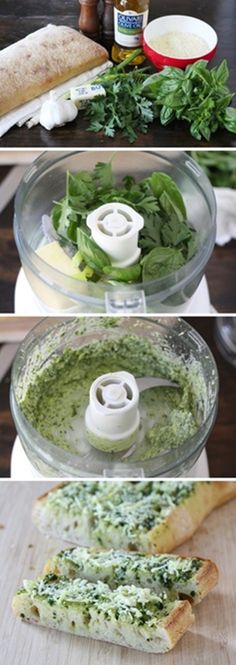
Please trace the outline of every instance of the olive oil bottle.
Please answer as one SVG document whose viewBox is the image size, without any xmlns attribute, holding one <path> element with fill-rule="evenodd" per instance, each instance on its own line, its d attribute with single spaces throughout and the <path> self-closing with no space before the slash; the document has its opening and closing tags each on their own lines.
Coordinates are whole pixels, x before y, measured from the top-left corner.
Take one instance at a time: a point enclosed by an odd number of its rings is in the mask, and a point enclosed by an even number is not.
<svg viewBox="0 0 236 665">
<path fill-rule="evenodd" d="M 112 58 L 114 62 L 118 63 L 122 61 L 142 44 L 142 32 L 146 25 L 148 20 L 149 4 L 149 0 L 114 0 L 114 43 L 112 49 Z M 144 54 L 141 54 L 130 63 L 134 65 L 142 63 L 145 58 Z"/>
</svg>

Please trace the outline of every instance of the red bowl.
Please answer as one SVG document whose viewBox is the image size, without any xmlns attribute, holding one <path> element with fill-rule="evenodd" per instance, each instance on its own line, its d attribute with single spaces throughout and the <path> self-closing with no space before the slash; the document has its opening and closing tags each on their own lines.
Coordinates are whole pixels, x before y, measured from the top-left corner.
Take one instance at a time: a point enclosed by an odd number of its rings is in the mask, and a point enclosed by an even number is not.
<svg viewBox="0 0 236 665">
<path fill-rule="evenodd" d="M 190 16 L 180 15 L 171 15 L 157 18 L 149 23 L 144 30 L 143 35 L 143 48 L 147 57 L 157 69 L 163 69 L 165 65 L 184 68 L 188 65 L 202 59 L 209 61 L 213 58 L 216 52 L 218 43 L 218 38 L 214 29 L 207 23 L 199 19 Z M 151 44 L 152 40 L 159 36 L 173 31 L 183 33 L 191 33 L 205 40 L 209 47 L 207 51 L 200 56 L 189 58 L 185 56 L 184 58 L 169 56 L 157 51 Z"/>
</svg>

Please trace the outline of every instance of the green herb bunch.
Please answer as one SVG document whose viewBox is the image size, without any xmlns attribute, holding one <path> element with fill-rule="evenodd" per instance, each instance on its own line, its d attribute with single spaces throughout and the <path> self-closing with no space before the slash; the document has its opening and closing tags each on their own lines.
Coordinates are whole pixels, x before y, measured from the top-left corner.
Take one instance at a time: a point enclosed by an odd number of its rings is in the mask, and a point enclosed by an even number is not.
<svg viewBox="0 0 236 665">
<path fill-rule="evenodd" d="M 231 132 L 236 133 L 236 109 L 229 106 L 234 96 L 226 84 L 229 76 L 228 66 L 225 59 L 218 67 L 209 69 L 206 60 L 200 60 L 188 66 L 183 70 L 178 68 L 166 66 L 161 72 L 154 74 L 144 82 L 144 94 L 150 94 L 155 106 L 154 114 L 158 115 L 162 125 L 166 125 L 175 120 L 185 120 L 189 123 L 191 135 L 198 140 L 205 138 L 208 142 L 213 134 L 220 128 L 224 128 Z"/>
<path fill-rule="evenodd" d="M 219 66 L 210 69 L 206 60 L 201 60 L 187 66 L 185 70 L 179 68 L 166 66 L 163 70 L 150 76 L 146 68 L 134 68 L 130 71 L 125 69 L 141 50 L 137 50 L 123 62 L 96 79 L 96 83 L 101 83 L 105 89 L 106 96 L 98 97 L 88 102 L 85 113 L 90 122 L 88 130 L 95 132 L 103 131 L 106 136 L 114 138 L 118 130 L 131 143 L 136 140 L 138 132 L 146 133 L 151 123 L 158 117 L 162 125 L 167 125 L 175 120 L 184 120 L 189 123 L 191 135 L 199 141 L 203 138 L 208 141 L 219 128 L 223 128 L 230 132 L 236 133 L 236 108 L 230 106 L 234 95 L 226 84 L 229 76 L 227 63 L 224 59 Z"/>
<path fill-rule="evenodd" d="M 87 265 L 93 270 L 90 279 L 128 283 L 151 280 L 165 276 L 179 268 L 192 258 L 196 251 L 198 242 L 197 233 L 187 222 L 185 205 L 181 193 L 172 178 L 164 173 L 155 172 L 145 179 L 138 182 L 130 175 L 125 176 L 119 186 L 115 183 L 111 163 L 102 163 L 98 162 L 93 171 L 81 171 L 76 174 L 68 172 L 66 178 L 66 194 L 60 201 L 56 202 L 51 212 L 51 217 L 54 228 L 57 232 L 59 241 L 62 246 L 69 245 L 72 249 L 74 265 L 84 269 Z M 112 267 L 110 258 L 94 241 L 90 235 L 90 231 L 86 224 L 86 220 L 89 213 L 101 205 L 114 201 L 127 204 L 144 217 L 144 226 L 139 235 L 139 245 L 141 249 L 141 257 L 139 262 L 127 268 Z"/>
<path fill-rule="evenodd" d="M 96 83 L 101 83 L 107 93 L 105 97 L 97 97 L 89 102 L 87 106 L 86 115 L 90 120 L 90 124 L 87 130 L 95 132 L 103 131 L 106 136 L 113 138 L 118 130 L 124 135 L 131 143 L 137 139 L 137 131 L 144 133 L 148 131 L 149 124 L 153 122 L 154 116 L 153 103 L 147 97 L 143 91 L 143 85 L 147 77 L 147 72 L 146 68 L 135 68 L 129 71 L 123 72 L 124 68 L 141 52 L 138 48 L 131 56 L 127 57 L 125 61 L 114 67 L 108 73 L 104 73 L 100 78 L 96 79 Z"/>
</svg>

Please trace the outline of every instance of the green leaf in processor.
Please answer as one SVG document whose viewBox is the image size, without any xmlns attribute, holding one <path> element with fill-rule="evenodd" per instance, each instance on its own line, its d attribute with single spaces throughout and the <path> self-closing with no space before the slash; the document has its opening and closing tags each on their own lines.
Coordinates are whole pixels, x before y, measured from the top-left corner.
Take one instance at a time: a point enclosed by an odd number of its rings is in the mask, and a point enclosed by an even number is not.
<svg viewBox="0 0 236 665">
<path fill-rule="evenodd" d="M 88 265 L 96 271 L 102 272 L 104 267 L 110 265 L 110 259 L 106 253 L 100 248 L 97 245 L 85 232 L 78 228 L 77 231 L 77 245 L 80 252 L 82 256 Z"/>
<path fill-rule="evenodd" d="M 167 221 L 163 224 L 161 232 L 161 236 L 164 246 L 173 246 L 175 247 L 179 245 L 183 242 L 189 239 L 192 235 L 192 231 L 186 222 L 181 221 L 175 217 Z"/>
<path fill-rule="evenodd" d="M 122 268 L 116 267 L 112 267 L 105 266 L 103 269 L 103 273 L 107 276 L 109 280 L 118 281 L 122 282 L 129 283 L 137 282 L 141 277 L 142 269 L 140 264 L 136 264 L 131 266 Z"/>
<path fill-rule="evenodd" d="M 180 191 L 175 183 L 171 177 L 164 173 L 160 172 L 155 172 L 149 179 L 150 184 L 153 192 L 158 199 L 161 204 L 161 206 L 169 214 L 169 207 L 170 209 L 169 201 L 171 201 L 171 208 L 176 210 L 177 217 L 181 219 L 186 219 L 186 210 L 182 195 Z M 161 202 L 161 197 L 164 193 L 168 195 L 168 200 L 165 196 Z"/>
<path fill-rule="evenodd" d="M 155 248 L 141 260 L 141 262 L 143 269 L 143 281 L 146 281 L 160 278 L 169 274 L 183 266 L 185 262 L 182 254 L 180 250 L 175 248 L 158 247 Z"/>
<path fill-rule="evenodd" d="M 64 239 L 69 240 L 76 243 L 77 216 L 73 209 L 68 205 L 67 198 L 64 198 L 61 203 L 55 205 L 52 211 L 52 216 L 53 224 L 57 231 L 58 235 Z"/>
<path fill-rule="evenodd" d="M 97 182 L 98 186 L 105 190 L 113 187 L 114 183 L 113 175 L 112 170 L 112 166 L 111 161 L 109 162 L 98 162 L 95 167 L 94 172 L 94 177 Z"/>
<path fill-rule="evenodd" d="M 182 251 L 186 262 L 190 261 L 190 260 L 195 254 L 197 250 L 198 244 L 198 236 L 195 230 L 192 230 L 191 236 L 185 241 L 184 246 Z"/>
</svg>

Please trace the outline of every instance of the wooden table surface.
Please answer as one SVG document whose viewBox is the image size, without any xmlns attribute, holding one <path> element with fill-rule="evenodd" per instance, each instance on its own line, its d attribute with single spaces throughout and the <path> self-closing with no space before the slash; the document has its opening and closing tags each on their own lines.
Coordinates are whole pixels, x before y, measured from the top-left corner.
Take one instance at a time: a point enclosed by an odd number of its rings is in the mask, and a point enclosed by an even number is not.
<svg viewBox="0 0 236 665">
<path fill-rule="evenodd" d="M 236 583 L 236 561 L 235 556 L 236 522 L 235 518 L 236 500 L 231 501 L 211 513 L 192 538 L 176 551 L 188 556 L 197 555 L 212 559 L 218 565 L 220 574 L 218 585 L 201 604 L 194 609 L 195 622 L 173 650 L 168 654 L 157 656 L 103 642 L 82 638 L 65 633 L 28 624 L 14 618 L 11 611 L 12 598 L 24 579 L 31 579 L 41 574 L 44 563 L 48 558 L 61 549 L 66 547 L 66 543 L 59 540 L 47 539 L 37 531 L 31 520 L 31 507 L 35 498 L 53 486 L 49 483 L 41 482 L 12 483 L 1 482 L 0 487 L 0 546 L 5 555 L 1 568 L 2 577 L 0 615 L 1 613 L 0 632 L 2 662 L 8 665 L 70 665 L 95 665 L 156 665 L 159 661 L 163 665 L 220 665 L 235 665 L 236 653 L 235 623 L 236 603 L 235 587 Z"/>
<path fill-rule="evenodd" d="M 210 292 L 211 302 L 215 309 L 220 313 L 231 313 L 236 312 L 236 239 L 222 247 L 215 246 L 212 256 L 207 266 L 206 275 Z M 14 289 L 17 276 L 21 266 L 13 235 L 14 198 L 12 198 L 0 216 L 0 232 L 1 236 L 0 245 L 0 313 L 13 313 L 14 309 Z M 0 166 L 0 185 L 11 169 L 10 165 Z"/>
<path fill-rule="evenodd" d="M 219 64 L 223 58 L 227 59 L 230 72 L 229 83 L 232 91 L 236 91 L 236 54 L 235 43 L 236 21 L 236 5 L 235 0 L 168 0 L 162 5 L 155 0 L 150 0 L 150 20 L 164 14 L 184 14 L 191 15 L 206 21 L 212 25 L 218 34 L 219 42 L 217 53 L 213 64 Z M 77 0 L 36 0 L 7 0 L 0 9 L 0 49 L 22 38 L 27 34 L 44 26 L 48 23 L 64 24 L 76 28 L 78 23 L 78 4 Z M 116 145 L 123 146 L 127 145 L 127 139 L 122 139 L 118 134 L 115 140 L 106 138 L 101 134 L 93 134 L 86 131 L 87 123 L 80 116 L 78 121 L 68 124 L 64 127 L 48 132 L 39 126 L 29 130 L 25 128 L 12 128 L 0 141 L 0 145 L 4 147 L 38 146 L 57 147 L 107 146 L 112 148 Z M 174 123 L 164 129 L 156 120 L 149 130 L 147 135 L 140 134 L 135 144 L 136 147 L 183 147 L 196 146 L 207 147 L 212 146 L 217 147 L 236 146 L 236 135 L 222 130 L 213 136 L 210 142 L 203 141 L 200 143 L 192 138 L 184 122 Z"/>
<path fill-rule="evenodd" d="M 236 369 L 223 359 L 216 346 L 214 339 L 214 317 L 187 317 L 186 320 L 193 325 L 206 341 L 214 354 L 219 372 L 220 384 L 219 409 L 216 423 L 207 443 L 207 452 L 211 477 L 236 477 L 236 412 L 235 408 L 236 396 Z M 9 404 L 10 372 L 8 372 L 1 384 L 0 389 L 0 477 L 9 477 L 10 473 L 10 458 L 12 448 L 16 434 L 10 411 Z M 17 330 L 17 316 L 15 319 L 15 327 Z M 32 328 L 35 322 L 35 318 L 32 318 Z M 0 321 L 0 332 L 1 330 L 1 319 Z"/>
</svg>

